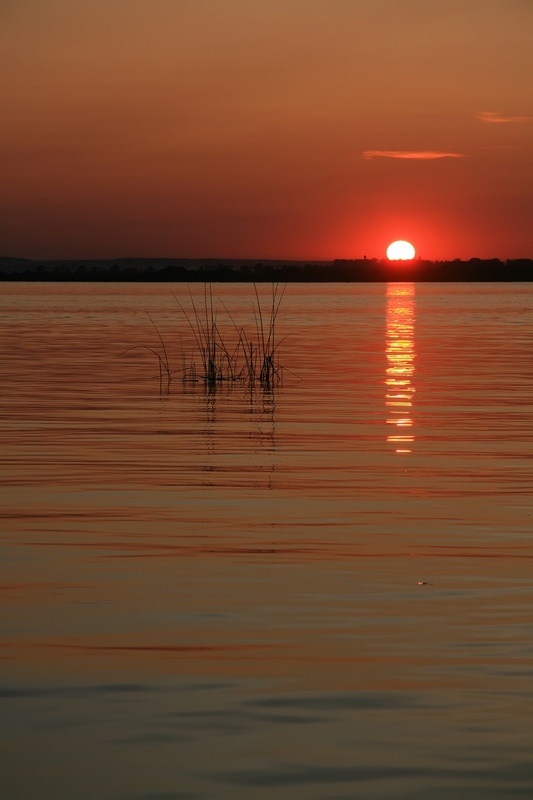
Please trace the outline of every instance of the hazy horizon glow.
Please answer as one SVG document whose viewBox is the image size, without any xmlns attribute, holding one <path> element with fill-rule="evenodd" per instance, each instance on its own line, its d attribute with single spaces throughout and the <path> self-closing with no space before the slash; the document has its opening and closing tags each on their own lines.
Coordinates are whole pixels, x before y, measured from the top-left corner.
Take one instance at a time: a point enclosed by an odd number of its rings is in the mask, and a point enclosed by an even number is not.
<svg viewBox="0 0 533 800">
<path fill-rule="evenodd" d="M 417 254 L 427 259 L 533 257 L 532 41 L 533 3 L 516 0 L 487 0 L 483 2 L 398 0 L 273 0 L 251 3 L 247 0 L 134 0 L 27 0 L 0 4 L 0 37 L 6 78 L 0 90 L 3 118 L 0 141 L 3 178 L 0 202 L 0 255 L 34 258 L 187 257 L 318 259 L 384 257 L 388 243 L 402 237 L 417 242 Z"/>
</svg>

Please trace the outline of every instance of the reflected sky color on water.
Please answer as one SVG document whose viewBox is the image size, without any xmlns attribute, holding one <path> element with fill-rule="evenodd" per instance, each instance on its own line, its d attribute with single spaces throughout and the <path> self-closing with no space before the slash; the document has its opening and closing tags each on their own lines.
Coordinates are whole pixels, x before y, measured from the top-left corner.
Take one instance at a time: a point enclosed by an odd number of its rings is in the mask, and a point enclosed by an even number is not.
<svg viewBox="0 0 533 800">
<path fill-rule="evenodd" d="M 304 285 L 288 287 L 279 315 L 280 361 L 286 368 L 283 386 L 269 392 L 223 385 L 215 392 L 174 380 L 160 395 L 157 359 L 145 348 L 161 346 L 145 312 L 149 311 L 165 341 L 173 369 L 191 357 L 192 334 L 170 290 L 189 308 L 186 286 L 4 284 L 0 306 L 1 432 L 0 601 L 0 769 L 6 798 L 50 800 L 289 797 L 298 800 L 430 798 L 472 800 L 532 797 L 531 745 L 533 630 L 532 542 L 533 496 L 533 288 L 529 285 Z M 253 286 L 213 286 L 219 325 L 230 343 L 235 330 L 221 303 L 239 324 L 254 327 Z M 194 286 L 195 302 L 202 304 L 203 289 Z M 258 288 L 266 304 L 271 289 Z"/>
</svg>

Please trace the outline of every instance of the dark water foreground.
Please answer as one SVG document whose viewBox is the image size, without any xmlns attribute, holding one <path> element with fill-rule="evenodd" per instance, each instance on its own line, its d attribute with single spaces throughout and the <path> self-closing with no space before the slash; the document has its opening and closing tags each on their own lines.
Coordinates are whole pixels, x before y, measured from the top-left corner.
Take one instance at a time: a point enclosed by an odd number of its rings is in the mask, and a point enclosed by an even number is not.
<svg viewBox="0 0 533 800">
<path fill-rule="evenodd" d="M 278 325 L 285 384 L 271 392 L 237 386 L 207 392 L 201 383 L 184 386 L 178 377 L 160 394 L 156 360 L 147 349 L 120 353 L 131 345 L 161 346 L 144 310 L 154 316 L 176 370 L 192 355 L 192 336 L 168 286 L 5 284 L 0 302 L 2 477 L 0 560 L 0 786 L 6 800 L 250 798 L 495 800 L 532 797 L 533 622 L 533 289 L 530 284 L 432 285 L 427 284 L 288 286 Z M 253 327 L 252 286 L 214 286 L 237 322 Z M 218 319 L 229 341 L 233 331 L 221 304 Z M 190 304 L 185 287 L 174 288 L 185 305 Z"/>
</svg>

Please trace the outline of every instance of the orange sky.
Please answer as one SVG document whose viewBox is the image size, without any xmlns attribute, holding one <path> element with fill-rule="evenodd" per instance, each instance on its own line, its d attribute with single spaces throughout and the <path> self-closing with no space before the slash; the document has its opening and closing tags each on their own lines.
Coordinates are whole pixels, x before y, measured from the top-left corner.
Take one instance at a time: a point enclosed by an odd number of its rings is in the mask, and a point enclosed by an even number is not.
<svg viewBox="0 0 533 800">
<path fill-rule="evenodd" d="M 533 1 L 525 0 L 0 0 L 0 50 L 2 54 L 0 153 L 2 172 L 0 199 L 0 255 L 42 258 L 143 256 L 326 259 L 384 255 L 387 244 L 398 237 L 412 241 L 422 258 L 533 257 Z"/>
</svg>

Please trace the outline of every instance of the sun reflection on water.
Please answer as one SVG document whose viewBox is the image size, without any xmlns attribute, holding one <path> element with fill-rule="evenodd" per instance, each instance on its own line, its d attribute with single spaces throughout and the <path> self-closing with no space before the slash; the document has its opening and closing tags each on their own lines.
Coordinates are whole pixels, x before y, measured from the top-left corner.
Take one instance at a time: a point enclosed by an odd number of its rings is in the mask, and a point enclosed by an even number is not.
<svg viewBox="0 0 533 800">
<path fill-rule="evenodd" d="M 410 454 L 415 437 L 411 430 L 413 426 L 412 406 L 415 390 L 413 383 L 415 351 L 414 334 L 415 302 L 415 283 L 387 283 L 386 335 L 386 352 L 387 362 L 385 383 L 387 388 L 385 400 L 388 411 L 386 423 L 394 427 L 393 432 L 387 436 L 387 442 L 392 443 L 397 454 Z"/>
</svg>

